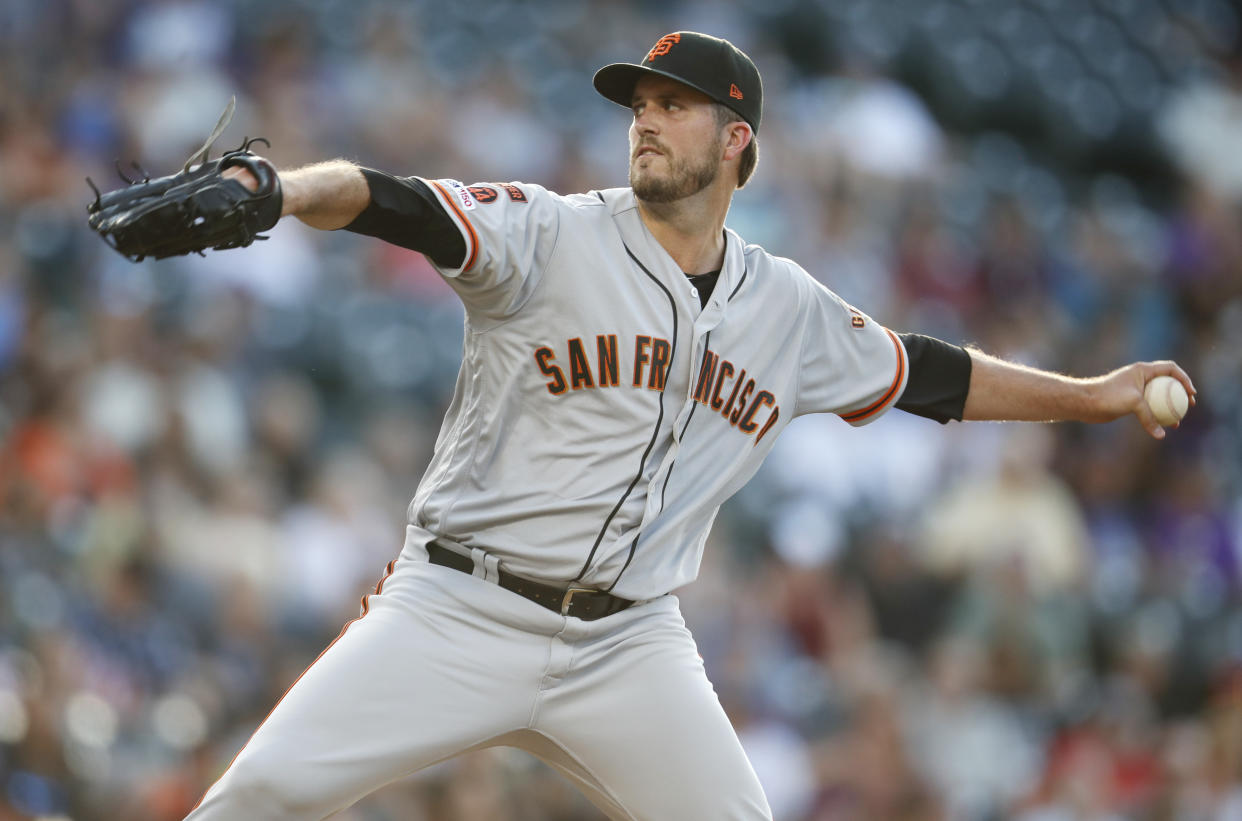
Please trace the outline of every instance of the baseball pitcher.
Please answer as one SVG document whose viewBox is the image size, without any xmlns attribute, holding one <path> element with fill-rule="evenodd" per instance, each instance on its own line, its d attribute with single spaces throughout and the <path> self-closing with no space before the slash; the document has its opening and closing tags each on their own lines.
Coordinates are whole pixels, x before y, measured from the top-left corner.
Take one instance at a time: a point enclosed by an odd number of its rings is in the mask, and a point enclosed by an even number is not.
<svg viewBox="0 0 1242 821">
<path fill-rule="evenodd" d="M 753 61 L 726 40 L 679 31 L 660 38 L 639 64 L 609 64 L 594 76 L 596 90 L 631 111 L 629 186 L 564 196 L 535 185 L 394 176 L 339 160 L 280 173 L 244 146 L 211 167 L 213 198 L 200 203 L 193 185 L 144 181 L 158 207 L 134 214 L 121 189 L 92 205 L 92 225 L 123 253 L 137 257 L 247 244 L 286 214 L 317 228 L 355 231 L 425 253 L 466 305 L 461 372 L 428 469 L 409 507 L 405 544 L 353 621 L 292 686 L 189 817 L 197 821 L 322 819 L 395 779 L 468 750 L 502 744 L 526 749 L 566 775 L 612 819 L 746 821 L 771 818 L 765 797 L 707 677 L 672 591 L 694 579 L 718 507 L 753 475 L 788 422 L 804 413 L 834 413 L 855 425 L 867 424 L 894 407 L 939 420 L 1112 420 L 1132 413 L 1154 437 L 1165 435 L 1142 396 L 1148 380 L 1169 374 L 1194 393 L 1189 377 L 1173 362 L 1135 363 L 1098 378 L 1077 379 L 1025 368 L 924 336 L 894 333 L 822 286 L 794 262 L 773 255 L 724 227 L 731 197 L 756 168 L 764 89 Z M 152 212 L 159 216 L 158 241 L 146 241 Z M 180 249 L 168 237 L 197 231 Z"/>
</svg>

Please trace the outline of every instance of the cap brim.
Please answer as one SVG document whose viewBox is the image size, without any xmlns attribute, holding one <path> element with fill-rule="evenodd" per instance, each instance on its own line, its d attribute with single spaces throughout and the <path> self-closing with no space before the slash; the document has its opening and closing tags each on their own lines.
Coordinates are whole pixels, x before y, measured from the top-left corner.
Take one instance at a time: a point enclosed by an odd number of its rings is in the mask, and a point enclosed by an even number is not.
<svg viewBox="0 0 1242 821">
<path fill-rule="evenodd" d="M 593 78 L 593 86 L 603 97 L 627 108 L 632 106 L 634 89 L 638 81 L 645 76 L 655 76 L 666 77 L 702 93 L 712 99 L 716 99 L 710 92 L 674 74 L 653 69 L 640 65 L 624 63 L 616 63 L 605 66 L 597 71 Z"/>
</svg>

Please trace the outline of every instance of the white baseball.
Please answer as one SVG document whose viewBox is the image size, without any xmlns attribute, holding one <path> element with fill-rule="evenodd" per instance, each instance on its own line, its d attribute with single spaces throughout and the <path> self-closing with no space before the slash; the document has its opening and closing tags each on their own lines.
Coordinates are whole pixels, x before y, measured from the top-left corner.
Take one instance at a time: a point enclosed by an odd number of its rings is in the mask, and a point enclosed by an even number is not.
<svg viewBox="0 0 1242 821">
<path fill-rule="evenodd" d="M 1183 385 L 1175 378 L 1163 375 L 1154 377 L 1146 385 L 1144 396 L 1156 419 L 1163 426 L 1170 426 L 1181 420 L 1187 411 L 1189 404 L 1189 397 Z"/>
</svg>

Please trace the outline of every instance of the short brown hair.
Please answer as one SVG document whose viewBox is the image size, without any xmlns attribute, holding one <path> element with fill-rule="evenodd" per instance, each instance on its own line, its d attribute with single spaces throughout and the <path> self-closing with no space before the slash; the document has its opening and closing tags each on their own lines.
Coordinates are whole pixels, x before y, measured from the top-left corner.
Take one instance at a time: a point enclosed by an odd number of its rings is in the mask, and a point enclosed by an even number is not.
<svg viewBox="0 0 1242 821">
<path fill-rule="evenodd" d="M 758 146 L 757 137 L 752 130 L 752 139 L 741 155 L 738 168 L 738 180 L 736 188 L 740 189 L 746 184 L 756 168 L 758 160 Z M 741 116 L 725 105 L 715 103 L 715 117 L 718 129 L 734 122 L 745 122 Z"/>
</svg>

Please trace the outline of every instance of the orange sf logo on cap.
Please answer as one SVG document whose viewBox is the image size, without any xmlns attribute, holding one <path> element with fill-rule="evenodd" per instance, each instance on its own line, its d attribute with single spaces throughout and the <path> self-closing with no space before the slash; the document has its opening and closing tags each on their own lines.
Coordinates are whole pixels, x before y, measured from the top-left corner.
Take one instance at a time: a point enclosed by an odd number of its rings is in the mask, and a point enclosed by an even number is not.
<svg viewBox="0 0 1242 821">
<path fill-rule="evenodd" d="M 671 50 L 672 46 L 680 42 L 680 33 L 673 33 L 661 37 L 649 52 L 645 60 L 649 62 L 658 56 L 666 54 Z"/>
</svg>

